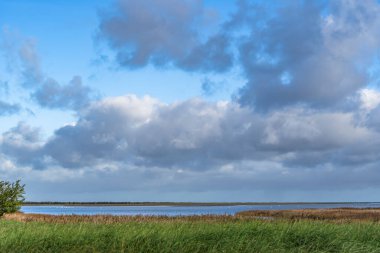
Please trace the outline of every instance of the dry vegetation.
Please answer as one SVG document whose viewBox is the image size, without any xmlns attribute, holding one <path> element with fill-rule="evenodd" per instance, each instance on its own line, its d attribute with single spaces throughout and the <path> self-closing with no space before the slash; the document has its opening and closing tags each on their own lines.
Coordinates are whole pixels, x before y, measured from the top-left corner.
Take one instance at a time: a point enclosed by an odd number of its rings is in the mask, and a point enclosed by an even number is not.
<svg viewBox="0 0 380 253">
<path fill-rule="evenodd" d="M 252 219 L 249 217 L 242 217 L 227 215 L 206 215 L 198 216 L 200 215 L 188 216 L 145 216 L 141 215 L 135 216 L 125 216 L 103 215 L 54 215 L 32 214 L 14 213 L 4 215 L 4 219 L 9 220 L 24 222 L 35 222 L 58 223 L 64 224 L 69 223 L 85 223 L 108 224 L 112 224 L 132 222 L 198 222 L 213 222 L 236 221 L 241 220 Z"/>
<path fill-rule="evenodd" d="M 276 219 L 297 220 L 307 219 L 310 220 L 318 220 L 341 221 L 369 221 L 376 222 L 380 221 L 380 208 L 332 208 L 330 209 L 315 209 L 293 210 L 260 210 L 244 211 L 237 214 L 237 217 L 246 217 L 244 218 L 253 217 L 268 217 Z"/>
<path fill-rule="evenodd" d="M 330 209 L 315 209 L 293 210 L 256 210 L 239 212 L 235 215 L 212 215 L 176 216 L 125 216 L 103 215 L 54 215 L 32 214 L 26 214 L 20 213 L 6 214 L 3 219 L 24 222 L 36 222 L 59 223 L 63 224 L 70 223 L 86 223 L 107 224 L 111 224 L 133 222 L 227 222 L 257 219 L 266 220 L 276 220 L 280 219 L 291 220 L 314 220 L 337 221 L 349 222 L 354 221 L 365 221 L 376 222 L 380 221 L 380 208 L 367 208 L 363 209 L 353 208 L 334 208 Z"/>
</svg>

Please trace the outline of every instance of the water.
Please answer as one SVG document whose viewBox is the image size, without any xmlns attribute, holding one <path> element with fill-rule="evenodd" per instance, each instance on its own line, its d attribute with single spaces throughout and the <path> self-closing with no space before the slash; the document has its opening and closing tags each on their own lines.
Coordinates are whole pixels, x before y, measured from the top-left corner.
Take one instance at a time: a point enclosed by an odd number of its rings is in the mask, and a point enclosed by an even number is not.
<svg viewBox="0 0 380 253">
<path fill-rule="evenodd" d="M 353 203 L 323 204 L 274 204 L 252 205 L 222 206 L 22 206 L 21 211 L 25 213 L 45 214 L 54 215 L 68 215 L 72 214 L 81 215 L 97 215 L 101 214 L 114 215 L 160 215 L 173 216 L 204 215 L 206 214 L 221 215 L 225 214 L 232 215 L 238 212 L 248 210 L 284 210 L 297 209 L 320 208 L 336 208 L 343 207 L 366 208 L 370 207 L 373 208 L 380 208 L 380 202 L 374 202 L 370 203 Z"/>
</svg>

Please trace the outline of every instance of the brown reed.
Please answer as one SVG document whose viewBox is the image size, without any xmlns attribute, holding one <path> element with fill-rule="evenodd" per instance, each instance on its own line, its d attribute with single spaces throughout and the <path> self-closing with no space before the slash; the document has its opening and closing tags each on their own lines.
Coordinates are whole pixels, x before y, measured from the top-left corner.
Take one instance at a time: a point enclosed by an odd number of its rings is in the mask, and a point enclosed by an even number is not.
<svg viewBox="0 0 380 253">
<path fill-rule="evenodd" d="M 293 210 L 258 210 L 244 211 L 240 212 L 235 215 L 205 215 L 183 216 L 145 216 L 141 215 L 133 216 L 95 215 L 55 215 L 33 214 L 16 213 L 4 215 L 3 219 L 24 222 L 34 222 L 57 223 L 85 223 L 108 224 L 135 222 L 164 222 L 168 223 L 177 222 L 230 222 L 258 219 L 268 221 L 281 219 L 286 220 L 319 220 L 344 222 L 359 221 L 363 221 L 380 222 L 380 208 L 332 208 L 330 209 L 315 209 Z"/>
<path fill-rule="evenodd" d="M 380 208 L 331 208 L 329 209 L 315 209 L 293 210 L 255 210 L 239 212 L 236 216 L 239 217 L 269 217 L 277 219 L 296 220 L 301 220 L 305 219 L 310 220 L 315 220 L 346 221 L 371 221 L 376 222 L 380 221 Z"/>
<path fill-rule="evenodd" d="M 86 223 L 109 224 L 119 223 L 138 222 L 160 222 L 158 223 L 167 222 L 215 222 L 234 221 L 252 219 L 248 217 L 241 217 L 229 215 L 205 215 L 183 216 L 145 216 L 141 215 L 133 216 L 126 216 L 104 215 L 54 215 L 34 214 L 15 213 L 4 215 L 4 219 L 17 221 L 24 222 L 36 222 L 59 223 Z"/>
</svg>

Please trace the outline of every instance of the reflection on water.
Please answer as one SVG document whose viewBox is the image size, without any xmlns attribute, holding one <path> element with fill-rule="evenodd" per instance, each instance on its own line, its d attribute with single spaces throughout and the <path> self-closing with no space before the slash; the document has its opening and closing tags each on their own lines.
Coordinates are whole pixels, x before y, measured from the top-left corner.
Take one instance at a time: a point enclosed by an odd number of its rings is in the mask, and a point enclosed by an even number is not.
<svg viewBox="0 0 380 253">
<path fill-rule="evenodd" d="M 369 207 L 376 208 L 380 208 L 380 203 L 375 202 L 371 203 L 358 203 L 322 204 L 278 204 L 256 205 L 221 206 L 23 206 L 21 211 L 25 213 L 47 214 L 56 215 L 68 214 L 85 215 L 96 215 L 100 214 L 117 215 L 156 215 L 177 216 L 213 214 L 218 215 L 227 214 L 232 215 L 238 212 L 248 210 L 283 210 L 296 209 L 319 208 L 331 208 L 344 207 L 365 208 Z"/>
</svg>

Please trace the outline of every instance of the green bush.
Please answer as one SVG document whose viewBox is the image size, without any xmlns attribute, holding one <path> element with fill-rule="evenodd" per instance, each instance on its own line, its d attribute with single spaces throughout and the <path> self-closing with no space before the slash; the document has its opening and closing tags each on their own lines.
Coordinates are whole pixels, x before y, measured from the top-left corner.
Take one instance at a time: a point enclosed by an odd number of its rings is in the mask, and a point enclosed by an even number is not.
<svg viewBox="0 0 380 253">
<path fill-rule="evenodd" d="M 25 199 L 24 196 L 25 193 L 24 188 L 25 185 L 22 185 L 18 179 L 16 182 L 12 183 L 5 181 L 0 181 L 0 216 L 1 216 L 6 213 L 12 213 L 18 211 L 21 207 L 21 206 Z"/>
</svg>

